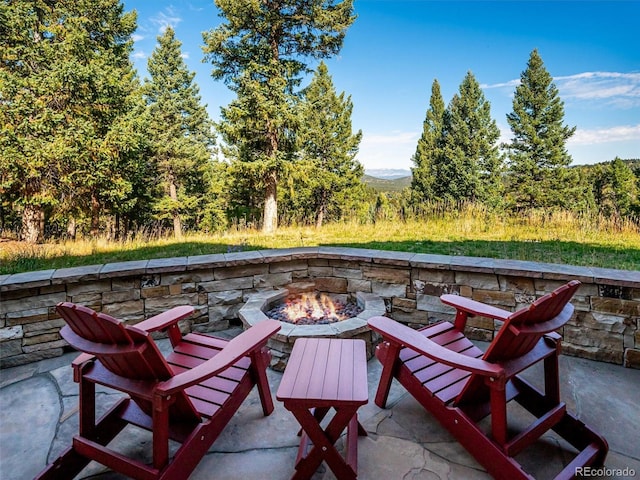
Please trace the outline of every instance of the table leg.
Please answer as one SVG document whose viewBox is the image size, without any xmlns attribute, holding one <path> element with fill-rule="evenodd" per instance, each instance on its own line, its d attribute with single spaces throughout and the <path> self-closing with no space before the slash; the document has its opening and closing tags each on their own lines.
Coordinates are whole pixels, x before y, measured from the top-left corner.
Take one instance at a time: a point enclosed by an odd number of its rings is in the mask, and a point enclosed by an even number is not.
<svg viewBox="0 0 640 480">
<path fill-rule="evenodd" d="M 313 414 L 307 409 L 292 410 L 292 412 L 313 444 L 313 447 L 305 457 L 300 459 L 296 466 L 296 472 L 292 479 L 303 479 L 310 478 L 324 459 L 338 479 L 355 479 L 357 475 L 356 471 L 347 463 L 334 446 L 335 443 L 349 423 L 356 415 L 357 407 L 338 407 L 334 416 L 324 431 Z"/>
</svg>

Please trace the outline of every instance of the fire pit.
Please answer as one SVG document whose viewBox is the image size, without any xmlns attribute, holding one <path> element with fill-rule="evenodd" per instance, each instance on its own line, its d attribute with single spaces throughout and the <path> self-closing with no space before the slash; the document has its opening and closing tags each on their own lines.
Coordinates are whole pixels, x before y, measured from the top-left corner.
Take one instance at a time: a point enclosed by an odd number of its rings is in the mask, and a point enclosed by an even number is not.
<svg viewBox="0 0 640 480">
<path fill-rule="evenodd" d="M 296 295 L 290 295 L 270 308 L 265 314 L 269 318 L 297 325 L 314 325 L 327 324 L 345 320 L 352 317 L 355 317 L 364 310 L 353 298 L 335 298 L 324 293 L 314 292 L 307 292 Z"/>
<path fill-rule="evenodd" d="M 366 321 L 373 316 L 386 314 L 384 302 L 378 295 L 359 292 L 352 295 L 310 291 L 292 295 L 287 288 L 256 293 L 249 298 L 238 314 L 245 328 L 247 328 L 268 318 L 280 321 L 282 326 L 281 330 L 273 336 L 268 345 L 272 352 L 271 368 L 283 372 L 296 339 L 301 337 L 356 338 L 366 340 L 368 358 L 372 357 L 375 344 L 376 334 L 369 329 Z"/>
</svg>

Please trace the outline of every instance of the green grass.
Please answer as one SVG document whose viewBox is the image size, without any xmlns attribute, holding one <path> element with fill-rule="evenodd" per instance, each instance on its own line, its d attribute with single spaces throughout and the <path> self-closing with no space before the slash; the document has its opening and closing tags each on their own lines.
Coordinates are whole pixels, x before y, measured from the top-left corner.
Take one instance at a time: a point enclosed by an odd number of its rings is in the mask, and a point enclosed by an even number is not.
<svg viewBox="0 0 640 480">
<path fill-rule="evenodd" d="M 630 222 L 613 221 L 601 218 L 585 218 L 568 213 L 552 215 L 532 214 L 514 218 L 488 214 L 484 211 L 472 208 L 460 213 L 441 213 L 423 221 L 382 220 L 370 225 L 348 222 L 330 224 L 318 229 L 311 227 L 283 227 L 273 235 L 251 230 L 236 230 L 218 235 L 188 235 L 180 240 L 169 238 L 147 238 L 118 242 L 102 240 L 66 242 L 33 246 L 10 242 L 0 242 L 0 274 L 107 263 L 131 260 L 186 256 L 234 251 L 307 246 L 343 246 L 423 253 L 511 259 L 633 270 L 640 270 L 640 232 L 637 226 Z"/>
</svg>

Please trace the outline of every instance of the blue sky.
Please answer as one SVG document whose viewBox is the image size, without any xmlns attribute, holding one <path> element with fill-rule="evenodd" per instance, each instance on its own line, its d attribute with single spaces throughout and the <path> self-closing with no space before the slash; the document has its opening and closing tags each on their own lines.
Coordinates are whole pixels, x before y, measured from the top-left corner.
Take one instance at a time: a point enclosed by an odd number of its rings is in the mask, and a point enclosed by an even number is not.
<svg viewBox="0 0 640 480">
<path fill-rule="evenodd" d="M 467 71 L 471 70 L 481 85 L 505 142 L 511 137 L 505 116 L 511 111 L 513 93 L 532 50 L 537 48 L 565 104 L 565 123 L 578 128 L 567 146 L 575 164 L 586 164 L 620 158 L 640 158 L 640 37 L 637 32 L 640 15 L 640 0 L 612 1 L 531 1 L 497 0 L 491 1 L 355 0 L 356 21 L 348 31 L 340 55 L 326 61 L 337 91 L 351 95 L 354 106 L 352 120 L 354 130 L 362 129 L 363 137 L 358 158 L 367 169 L 408 169 L 413 165 L 411 161 L 428 107 L 433 80 L 437 78 L 446 104 L 456 92 Z M 195 80 L 212 119 L 219 119 L 220 107 L 228 104 L 234 97 L 224 84 L 210 77 L 211 66 L 202 62 L 202 32 L 216 27 L 222 21 L 212 0 L 169 1 L 165 0 L 124 0 L 125 10 L 137 10 L 139 27 L 135 34 L 134 61 L 141 77 L 145 78 L 147 60 L 156 45 L 156 38 L 169 24 L 174 28 L 189 69 L 196 72 Z"/>
</svg>

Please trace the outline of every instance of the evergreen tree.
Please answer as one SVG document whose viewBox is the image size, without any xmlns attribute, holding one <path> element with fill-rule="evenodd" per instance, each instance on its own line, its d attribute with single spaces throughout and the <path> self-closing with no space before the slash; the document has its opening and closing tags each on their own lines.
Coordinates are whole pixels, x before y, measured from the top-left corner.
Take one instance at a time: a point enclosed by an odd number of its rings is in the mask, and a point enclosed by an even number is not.
<svg viewBox="0 0 640 480">
<path fill-rule="evenodd" d="M 499 129 L 491 117 L 490 106 L 473 74 L 469 71 L 460 86 L 459 91 L 452 99 L 443 117 L 443 131 L 432 166 L 433 170 L 433 194 L 436 199 L 450 201 L 474 201 L 496 203 L 501 196 L 500 174 L 502 166 L 502 160 L 498 148 Z"/>
<path fill-rule="evenodd" d="M 353 105 L 350 96 L 345 98 L 344 92 L 337 96 L 326 65 L 321 62 L 309 86 L 303 93 L 303 100 L 301 106 L 301 121 L 297 136 L 302 157 L 310 163 L 309 178 L 311 185 L 312 204 L 316 213 L 315 218 L 316 227 L 321 227 L 330 206 L 334 204 L 340 194 L 346 194 L 348 190 L 357 189 L 364 171 L 362 166 L 355 158 L 362 135 L 361 130 L 353 135 L 351 120 Z"/>
<path fill-rule="evenodd" d="M 445 111 L 445 104 L 441 94 L 439 81 L 435 79 L 432 85 L 430 101 L 429 105 L 423 125 L 423 131 L 421 137 L 418 141 L 416 152 L 412 158 L 415 166 L 412 170 L 412 182 L 411 187 L 414 200 L 418 202 L 423 202 L 433 198 L 433 192 L 434 174 L 433 169 L 434 159 L 438 157 L 438 150 L 443 134 L 443 126 Z"/>
<path fill-rule="evenodd" d="M 628 216 L 638 211 L 640 204 L 638 203 L 640 191 L 639 191 L 636 178 L 630 167 L 617 156 L 613 161 L 607 164 L 600 170 L 600 174 L 593 183 L 596 191 L 596 198 L 602 213 L 608 216 L 614 215 L 623 217 Z"/>
<path fill-rule="evenodd" d="M 334 55 L 340 50 L 346 30 L 354 20 L 353 12 L 353 0 L 344 0 L 337 3 L 333 0 L 288 0 L 259 2 L 230 0 L 214 0 L 226 21 L 217 28 L 203 34 L 205 59 L 213 64 L 213 78 L 224 79 L 236 95 L 236 99 L 222 111 L 221 132 L 225 141 L 231 148 L 229 152 L 238 160 L 251 163 L 251 167 L 259 176 L 264 189 L 263 230 L 268 232 L 277 229 L 277 191 L 279 175 L 284 161 L 291 158 L 293 141 L 291 133 L 295 128 L 294 104 L 292 96 L 300 81 L 299 75 L 306 70 L 305 59 L 309 57 L 322 58 Z"/>
<path fill-rule="evenodd" d="M 0 38 L 0 123 L 2 130 L 0 137 L 0 175 L 3 195 L 9 195 L 21 210 L 23 238 L 31 242 L 39 241 L 42 237 L 46 212 L 78 210 L 89 218 L 92 234 L 98 234 L 100 226 L 100 216 L 104 209 L 126 197 L 132 189 L 131 182 L 122 173 L 132 170 L 124 165 L 137 164 L 133 169 L 138 169 L 143 138 L 138 130 L 122 127 L 126 122 L 129 127 L 137 126 L 124 119 L 135 105 L 136 77 L 129 60 L 132 44 L 130 36 L 135 29 L 135 13 L 124 13 L 118 0 L 79 0 L 72 2 L 39 2 L 19 0 L 1 3 L 2 31 Z"/>
<path fill-rule="evenodd" d="M 559 96 L 558 90 L 552 81 L 552 77 L 545 68 L 537 50 L 532 50 L 526 69 L 521 73 L 520 84 L 516 87 L 513 103 L 513 112 L 507 114 L 507 120 L 514 136 L 509 144 L 505 145 L 508 150 L 509 160 L 509 197 L 515 208 L 548 207 L 558 206 L 565 207 L 571 206 L 574 201 L 577 178 L 574 172 L 570 172 L 568 168 L 572 160 L 565 147 L 566 142 L 574 133 L 576 129 L 564 125 L 564 105 Z"/>
<path fill-rule="evenodd" d="M 148 61 L 148 71 L 151 78 L 145 82 L 144 91 L 150 113 L 150 139 L 151 157 L 161 180 L 161 188 L 163 195 L 155 207 L 160 219 L 172 219 L 175 237 L 181 237 L 185 219 L 191 217 L 192 222 L 197 222 L 197 213 L 203 211 L 206 201 L 206 182 L 205 177 L 214 144 L 212 129 L 213 125 L 201 100 L 198 87 L 193 81 L 195 73 L 188 71 L 181 54 L 181 44 L 175 37 L 174 30 L 169 27 L 158 39 L 158 44 Z"/>
</svg>

